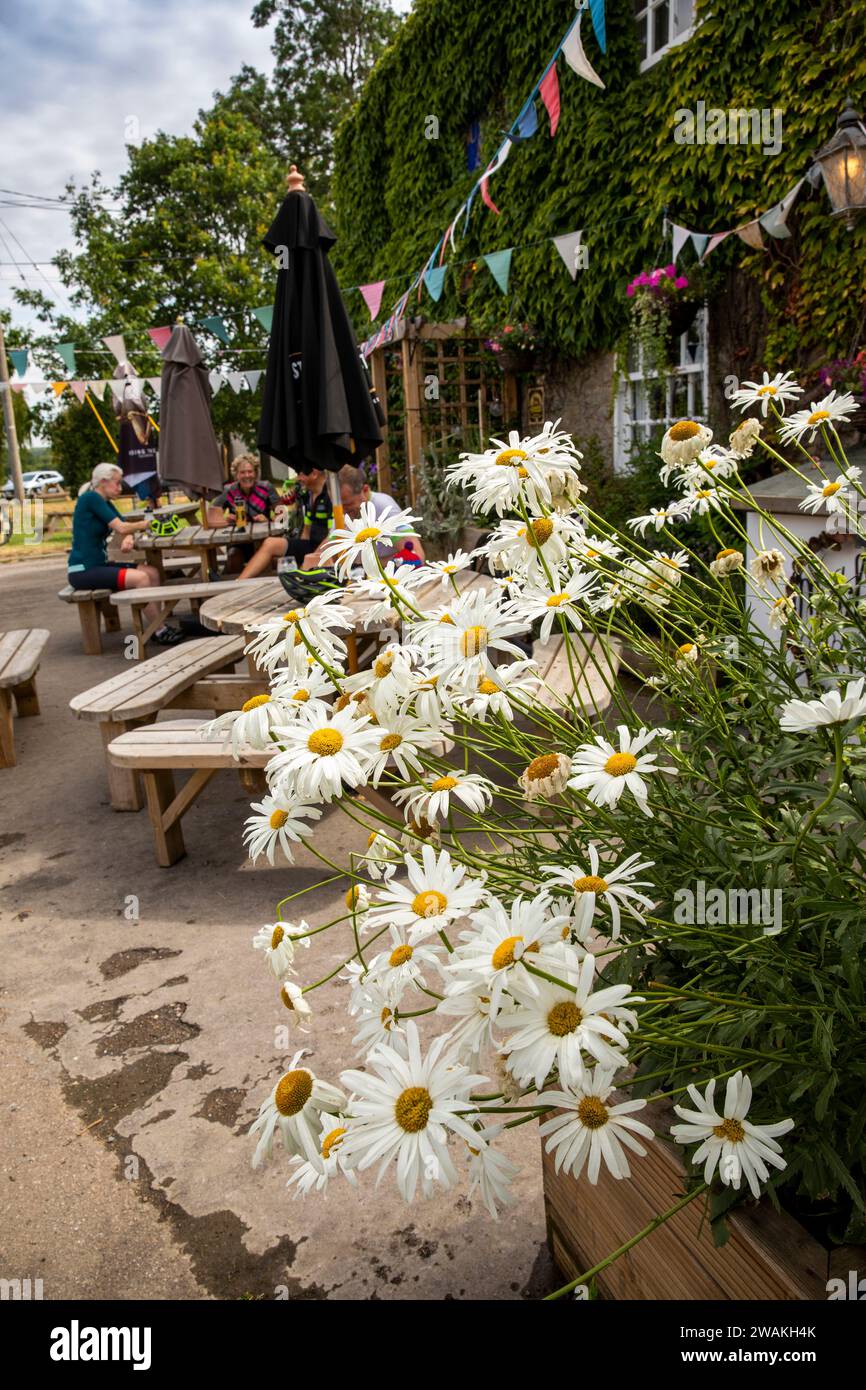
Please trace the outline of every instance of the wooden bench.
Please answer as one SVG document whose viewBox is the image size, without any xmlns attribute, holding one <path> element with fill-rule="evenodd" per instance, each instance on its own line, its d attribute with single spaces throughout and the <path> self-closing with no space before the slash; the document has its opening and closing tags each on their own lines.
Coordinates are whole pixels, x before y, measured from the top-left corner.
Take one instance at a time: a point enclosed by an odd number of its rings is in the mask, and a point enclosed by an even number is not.
<svg viewBox="0 0 866 1390">
<path fill-rule="evenodd" d="M 50 634 L 46 629 L 20 629 L 0 633 L 0 768 L 16 765 L 13 722 L 13 700 L 16 714 L 20 717 L 37 716 L 40 712 L 35 682 L 42 655 Z"/>
<path fill-rule="evenodd" d="M 73 698 L 69 706 L 77 718 L 98 722 L 105 748 L 118 737 L 140 725 L 154 722 L 162 709 L 208 710 L 218 713 L 240 708 L 247 700 L 267 690 L 264 680 L 244 675 L 224 674 L 242 658 L 245 639 L 239 635 L 196 639 L 165 651 L 145 662 L 132 665 L 125 671 Z M 140 780 L 137 775 L 116 765 L 108 757 L 107 766 L 111 807 L 118 811 L 138 811 L 144 804 Z"/>
<path fill-rule="evenodd" d="M 77 607 L 81 626 L 84 653 L 90 655 L 98 655 L 102 653 L 101 622 L 107 632 L 120 631 L 120 614 L 110 605 L 111 591 L 106 589 L 94 590 L 76 590 L 68 585 L 59 591 L 58 598 Z"/>
<path fill-rule="evenodd" d="M 137 660 L 146 660 L 146 644 L 154 634 L 165 622 L 180 602 L 187 601 L 195 615 L 207 599 L 223 594 L 229 588 L 242 590 L 255 581 L 236 581 L 232 583 L 222 582 L 202 582 L 180 583 L 121 591 L 111 594 L 111 604 L 118 609 L 128 608 L 131 612 L 133 629 L 137 639 Z M 153 604 L 157 610 L 157 617 L 145 622 L 144 608 Z"/>
<path fill-rule="evenodd" d="M 610 704 L 621 657 L 621 648 L 615 641 L 605 644 L 590 634 L 573 633 L 571 637 L 571 663 L 563 635 L 553 636 L 545 643 L 536 642 L 533 653 L 543 684 L 538 694 L 538 700 L 560 711 L 590 718 L 603 712 Z"/>
<path fill-rule="evenodd" d="M 237 758 L 233 754 L 229 737 L 222 741 L 202 739 L 199 733 L 203 720 L 184 720 L 173 722 L 164 722 L 136 728 L 112 740 L 108 747 L 108 756 L 116 771 L 128 777 L 140 777 L 144 784 L 148 811 L 154 833 L 157 863 L 169 868 L 186 854 L 180 821 L 218 770 L 239 770 L 245 787 L 250 790 L 251 779 L 258 773 L 260 779 L 273 750 L 240 749 Z M 180 790 L 176 790 L 174 772 L 188 770 L 190 775 Z"/>
</svg>

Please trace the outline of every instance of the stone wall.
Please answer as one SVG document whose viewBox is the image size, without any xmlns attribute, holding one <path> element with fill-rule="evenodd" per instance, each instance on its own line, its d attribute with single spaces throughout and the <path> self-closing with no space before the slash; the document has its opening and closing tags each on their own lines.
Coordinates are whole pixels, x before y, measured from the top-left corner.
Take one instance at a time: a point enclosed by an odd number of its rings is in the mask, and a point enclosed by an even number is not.
<svg viewBox="0 0 866 1390">
<path fill-rule="evenodd" d="M 567 359 L 552 360 L 539 374 L 528 374 L 521 379 L 521 427 L 526 432 L 534 432 L 538 426 L 530 421 L 530 407 L 533 388 L 540 385 L 544 391 L 544 420 L 561 420 L 563 428 L 580 440 L 585 441 L 596 436 L 606 458 L 613 459 L 614 355 L 603 351 L 578 362 Z"/>
</svg>

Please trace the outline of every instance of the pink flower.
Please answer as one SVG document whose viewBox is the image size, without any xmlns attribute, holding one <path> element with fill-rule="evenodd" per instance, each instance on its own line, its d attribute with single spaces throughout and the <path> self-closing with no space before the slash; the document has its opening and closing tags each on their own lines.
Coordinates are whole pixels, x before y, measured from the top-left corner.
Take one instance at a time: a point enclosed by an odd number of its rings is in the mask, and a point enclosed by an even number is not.
<svg viewBox="0 0 866 1390">
<path fill-rule="evenodd" d="M 673 264 L 668 264 L 664 269 L 664 274 L 669 278 L 676 278 L 676 266 Z"/>
<path fill-rule="evenodd" d="M 635 286 L 634 281 L 628 285 L 626 293 L 627 293 L 627 297 L 634 297 L 635 291 Z"/>
<path fill-rule="evenodd" d="M 688 288 L 689 282 L 686 276 L 680 276 L 675 281 L 675 289 L 683 289 Z"/>
</svg>

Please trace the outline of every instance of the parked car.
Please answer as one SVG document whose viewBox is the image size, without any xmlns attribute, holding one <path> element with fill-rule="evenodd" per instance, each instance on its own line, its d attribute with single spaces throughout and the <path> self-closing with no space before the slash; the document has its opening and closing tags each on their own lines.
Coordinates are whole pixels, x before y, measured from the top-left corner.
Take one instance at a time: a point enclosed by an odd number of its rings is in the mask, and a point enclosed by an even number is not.
<svg viewBox="0 0 866 1390">
<path fill-rule="evenodd" d="M 65 487 L 65 481 L 61 473 L 55 470 L 43 469 L 22 473 L 25 496 L 35 496 L 50 491 L 56 491 Z M 5 496 L 14 496 L 15 490 L 13 480 L 8 478 L 0 491 Z"/>
</svg>

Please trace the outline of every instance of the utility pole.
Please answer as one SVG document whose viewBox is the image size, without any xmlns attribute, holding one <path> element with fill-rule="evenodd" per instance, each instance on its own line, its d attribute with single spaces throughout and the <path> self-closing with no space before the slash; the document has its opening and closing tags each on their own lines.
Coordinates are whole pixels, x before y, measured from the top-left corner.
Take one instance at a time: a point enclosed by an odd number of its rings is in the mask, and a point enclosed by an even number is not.
<svg viewBox="0 0 866 1390">
<path fill-rule="evenodd" d="M 10 474 L 18 501 L 23 506 L 25 499 L 19 452 L 12 394 L 9 383 L 9 375 L 2 321 L 0 321 L 0 395 L 2 395 L 9 459 Z"/>
</svg>

